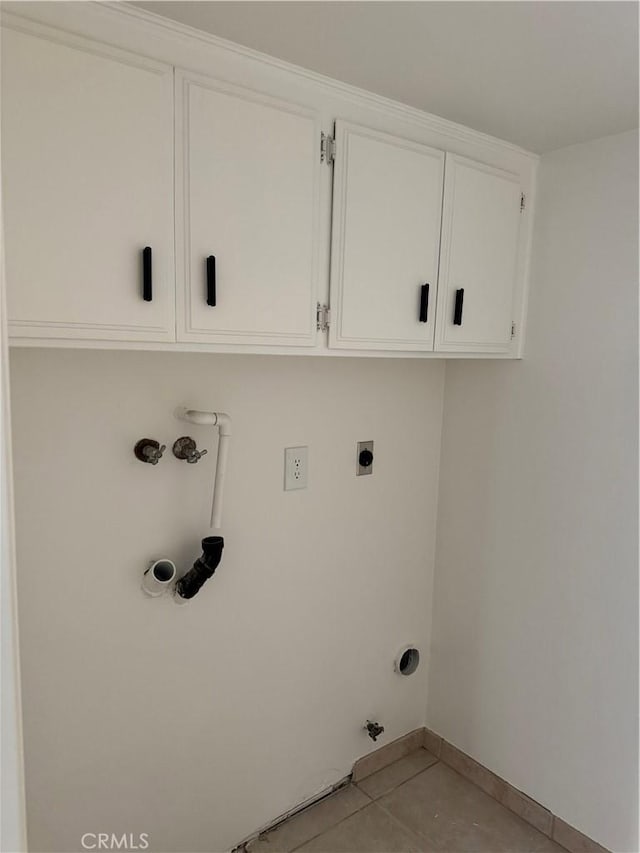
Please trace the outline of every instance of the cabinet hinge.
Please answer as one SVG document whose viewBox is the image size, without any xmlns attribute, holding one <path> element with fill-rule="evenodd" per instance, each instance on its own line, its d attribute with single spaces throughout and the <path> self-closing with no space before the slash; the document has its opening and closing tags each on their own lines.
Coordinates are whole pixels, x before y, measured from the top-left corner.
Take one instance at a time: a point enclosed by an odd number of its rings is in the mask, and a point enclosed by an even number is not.
<svg viewBox="0 0 640 853">
<path fill-rule="evenodd" d="M 316 326 L 318 331 L 328 331 L 330 324 L 330 312 L 329 305 L 317 303 L 316 319 L 317 321 Z"/>
<path fill-rule="evenodd" d="M 511 340 L 513 340 L 515 338 L 516 334 L 516 323 L 514 322 L 512 322 L 511 327 Z"/>
<path fill-rule="evenodd" d="M 327 164 L 333 164 L 335 160 L 335 138 L 323 132 L 321 134 L 321 162 L 327 162 Z"/>
<path fill-rule="evenodd" d="M 524 192 L 521 193 L 520 204 L 520 210 L 522 213 L 525 209 L 526 204 L 526 200 Z"/>
</svg>

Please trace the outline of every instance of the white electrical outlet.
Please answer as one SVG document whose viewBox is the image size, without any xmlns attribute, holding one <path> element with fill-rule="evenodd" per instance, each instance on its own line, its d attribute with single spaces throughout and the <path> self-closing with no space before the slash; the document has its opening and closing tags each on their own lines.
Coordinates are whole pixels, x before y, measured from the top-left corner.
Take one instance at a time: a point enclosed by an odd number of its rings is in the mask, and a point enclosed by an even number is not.
<svg viewBox="0 0 640 853">
<path fill-rule="evenodd" d="M 284 485 L 284 490 L 294 490 L 307 488 L 308 471 L 308 448 L 304 446 L 302 447 L 285 448 L 285 462 Z"/>
</svg>

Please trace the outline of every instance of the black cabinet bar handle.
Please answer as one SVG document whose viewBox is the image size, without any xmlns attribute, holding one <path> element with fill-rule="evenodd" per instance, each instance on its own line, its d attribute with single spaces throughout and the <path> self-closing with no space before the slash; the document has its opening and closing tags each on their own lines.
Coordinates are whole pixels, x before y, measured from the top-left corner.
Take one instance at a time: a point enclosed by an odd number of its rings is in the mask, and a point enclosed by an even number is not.
<svg viewBox="0 0 640 853">
<path fill-rule="evenodd" d="M 425 282 L 421 287 L 419 321 L 425 324 L 428 320 L 428 310 L 429 288 L 429 284 Z"/>
<path fill-rule="evenodd" d="M 463 304 L 464 294 L 464 289 L 457 289 L 455 299 L 454 313 L 453 324 L 460 326 L 462 325 Z"/>
<path fill-rule="evenodd" d="M 216 306 L 216 261 L 215 256 L 212 255 L 207 257 L 206 262 L 207 303 L 207 305 L 214 307 Z"/>
<path fill-rule="evenodd" d="M 152 288 L 152 248 L 147 246 L 143 250 L 142 256 L 143 260 L 143 300 L 147 302 L 151 302 L 153 297 Z"/>
</svg>

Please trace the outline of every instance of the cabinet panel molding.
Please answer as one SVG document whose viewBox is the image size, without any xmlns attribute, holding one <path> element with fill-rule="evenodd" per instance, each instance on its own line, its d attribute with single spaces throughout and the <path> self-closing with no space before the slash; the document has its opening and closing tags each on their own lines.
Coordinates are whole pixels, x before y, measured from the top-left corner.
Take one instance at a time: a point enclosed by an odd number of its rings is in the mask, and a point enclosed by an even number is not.
<svg viewBox="0 0 640 853">
<path fill-rule="evenodd" d="M 320 117 L 315 110 L 207 77 L 176 70 L 176 171 L 178 340 L 187 341 L 312 346 L 317 342 L 315 314 L 318 289 L 319 242 Z M 217 293 L 216 306 L 206 305 L 206 257 L 215 256 Z"/>
<path fill-rule="evenodd" d="M 2 27 L 2 154 L 8 312 L 11 335 L 20 337 L 158 341 L 175 341 L 174 292 L 172 150 L 172 67 L 66 33 L 26 24 L 17 28 Z M 142 299 L 142 249 L 147 245 L 153 248 L 153 300 Z"/>
<path fill-rule="evenodd" d="M 432 351 L 433 347 L 444 164 L 444 153 L 413 141 L 338 120 L 336 124 L 336 156 L 334 179 L 331 266 L 331 309 L 330 346 L 337 348 Z"/>
<path fill-rule="evenodd" d="M 518 259 L 522 217 L 521 202 L 522 194 L 519 176 L 448 152 L 446 160 L 436 338 L 436 350 L 453 351 L 508 353 L 511 349 L 512 325 L 515 321 L 515 296 L 518 285 Z"/>
</svg>

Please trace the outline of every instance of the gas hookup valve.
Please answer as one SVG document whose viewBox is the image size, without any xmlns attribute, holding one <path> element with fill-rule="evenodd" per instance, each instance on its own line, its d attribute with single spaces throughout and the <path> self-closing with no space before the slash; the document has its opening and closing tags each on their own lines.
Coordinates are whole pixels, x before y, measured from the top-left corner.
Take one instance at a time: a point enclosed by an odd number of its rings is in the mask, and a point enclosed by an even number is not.
<svg viewBox="0 0 640 853">
<path fill-rule="evenodd" d="M 367 732 L 369 737 L 375 742 L 380 735 L 384 732 L 384 726 L 380 725 L 378 722 L 374 721 L 367 720 L 364 727 Z"/>
</svg>

